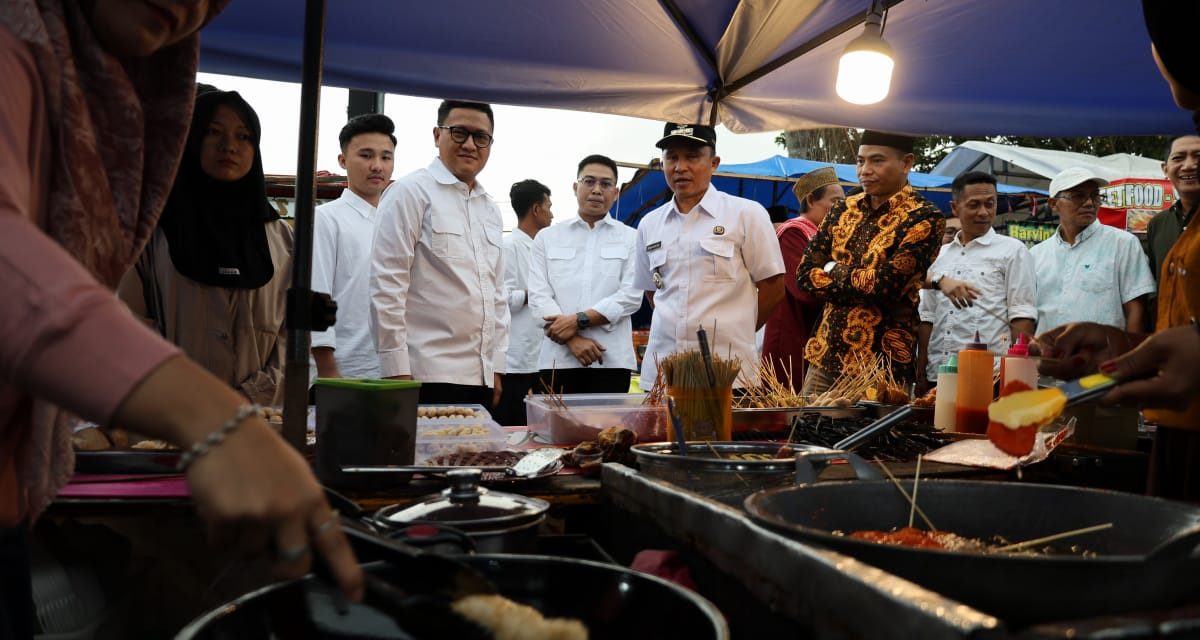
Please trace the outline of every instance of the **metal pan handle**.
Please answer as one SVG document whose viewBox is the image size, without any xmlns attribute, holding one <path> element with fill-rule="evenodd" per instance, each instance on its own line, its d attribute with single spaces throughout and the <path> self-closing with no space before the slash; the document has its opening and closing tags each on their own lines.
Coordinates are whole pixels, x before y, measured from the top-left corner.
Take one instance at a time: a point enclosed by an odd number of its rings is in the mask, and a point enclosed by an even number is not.
<svg viewBox="0 0 1200 640">
<path fill-rule="evenodd" d="M 849 463 L 854 471 L 857 478 L 861 480 L 878 480 L 883 478 L 874 466 L 858 455 L 848 451 L 841 451 L 832 450 L 811 452 L 801 451 L 796 454 L 795 461 L 795 483 L 799 485 L 816 483 L 819 474 L 818 463 L 822 469 L 831 462 L 843 460 Z"/>
<path fill-rule="evenodd" d="M 1145 557 L 1148 562 L 1175 562 L 1182 561 L 1193 555 L 1200 543 L 1200 526 L 1194 526 L 1160 544 Z"/>
</svg>

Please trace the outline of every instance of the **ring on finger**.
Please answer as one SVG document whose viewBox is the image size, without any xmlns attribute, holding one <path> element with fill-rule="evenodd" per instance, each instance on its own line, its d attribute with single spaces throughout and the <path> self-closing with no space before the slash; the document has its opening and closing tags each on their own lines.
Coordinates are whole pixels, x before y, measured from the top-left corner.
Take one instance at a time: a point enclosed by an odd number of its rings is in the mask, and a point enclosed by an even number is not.
<svg viewBox="0 0 1200 640">
<path fill-rule="evenodd" d="M 313 533 L 314 538 L 319 537 L 333 528 L 339 521 L 339 513 L 337 509 L 333 509 L 329 518 L 317 526 Z"/>
<path fill-rule="evenodd" d="M 305 556 L 309 550 L 309 546 L 306 544 L 296 546 L 287 548 L 278 549 L 276 553 L 276 558 L 282 562 L 289 563 L 296 562 Z"/>
</svg>

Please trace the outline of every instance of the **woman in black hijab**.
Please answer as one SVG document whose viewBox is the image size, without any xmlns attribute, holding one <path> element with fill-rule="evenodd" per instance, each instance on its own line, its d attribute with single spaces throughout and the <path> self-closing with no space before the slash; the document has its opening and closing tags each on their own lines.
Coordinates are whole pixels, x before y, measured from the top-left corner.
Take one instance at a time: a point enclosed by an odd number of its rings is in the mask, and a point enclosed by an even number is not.
<svg viewBox="0 0 1200 640">
<path fill-rule="evenodd" d="M 290 282 L 292 231 L 267 201 L 260 149 L 261 127 L 255 111 L 236 92 L 202 91 L 198 97 L 181 165 L 158 228 L 137 266 L 122 282 L 121 297 L 166 337 L 220 378 L 258 404 L 278 404 L 283 371 L 285 294 Z"/>
</svg>

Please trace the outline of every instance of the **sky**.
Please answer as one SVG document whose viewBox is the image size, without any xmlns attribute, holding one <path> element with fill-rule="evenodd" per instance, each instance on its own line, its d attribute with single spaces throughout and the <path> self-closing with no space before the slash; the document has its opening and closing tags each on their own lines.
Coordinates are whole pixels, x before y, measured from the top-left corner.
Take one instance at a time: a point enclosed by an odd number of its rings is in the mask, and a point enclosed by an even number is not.
<svg viewBox="0 0 1200 640">
<path fill-rule="evenodd" d="M 506 230 L 516 226 L 516 218 L 509 204 L 508 191 L 513 182 L 533 178 L 550 188 L 556 222 L 576 215 L 571 189 L 579 159 L 595 152 L 619 161 L 645 164 L 659 155 L 654 143 L 662 136 L 663 122 L 622 116 L 493 104 L 496 119 L 495 140 L 489 162 L 478 179 L 502 208 Z M 262 147 L 264 171 L 269 174 L 294 174 L 297 162 L 300 84 L 199 73 L 198 81 L 226 90 L 238 91 L 255 109 L 263 126 Z M 436 154 L 432 135 L 439 100 L 387 94 L 383 110 L 396 124 L 395 178 L 428 165 Z M 317 168 L 344 175 L 337 162 L 339 131 L 346 121 L 347 89 L 325 87 L 322 91 L 319 123 Z M 779 132 L 734 134 L 719 125 L 717 149 L 723 163 L 733 164 L 757 161 L 786 151 L 774 141 Z M 635 170 L 621 168 L 619 181 L 629 181 Z"/>
</svg>

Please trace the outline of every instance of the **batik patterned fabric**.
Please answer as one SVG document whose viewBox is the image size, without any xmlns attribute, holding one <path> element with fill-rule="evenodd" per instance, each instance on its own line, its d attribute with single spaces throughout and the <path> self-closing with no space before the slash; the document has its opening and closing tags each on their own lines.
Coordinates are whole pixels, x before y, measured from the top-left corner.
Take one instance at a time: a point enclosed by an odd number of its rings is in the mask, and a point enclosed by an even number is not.
<svg viewBox="0 0 1200 640">
<path fill-rule="evenodd" d="M 916 329 L 919 323 L 917 304 L 925 273 L 937 255 L 945 222 L 939 209 L 907 186 L 871 212 L 865 193 L 854 195 L 831 211 L 810 244 L 797 273 L 798 285 L 827 303 L 815 334 L 805 346 L 805 360 L 834 376 L 857 373 L 860 363 L 873 361 L 878 353 L 888 357 L 896 380 L 915 380 Z M 837 263 L 829 273 L 823 269 L 829 261 Z"/>
</svg>

